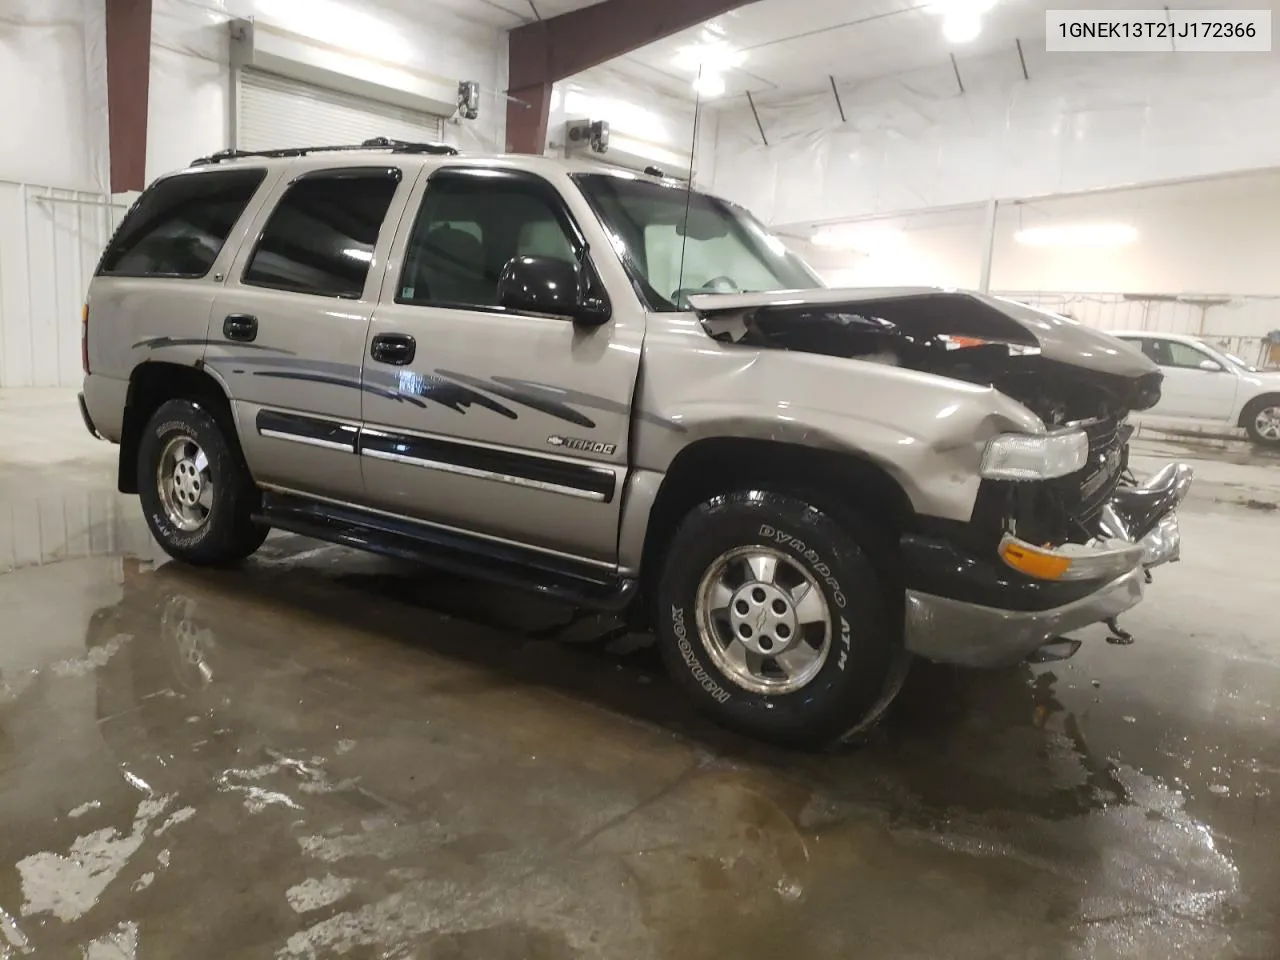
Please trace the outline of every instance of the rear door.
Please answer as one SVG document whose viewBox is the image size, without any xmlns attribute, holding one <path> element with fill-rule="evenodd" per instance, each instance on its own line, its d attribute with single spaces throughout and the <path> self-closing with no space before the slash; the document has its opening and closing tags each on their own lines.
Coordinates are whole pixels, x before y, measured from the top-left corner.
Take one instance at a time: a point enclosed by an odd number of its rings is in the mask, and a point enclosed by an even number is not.
<svg viewBox="0 0 1280 960">
<path fill-rule="evenodd" d="M 497 306 L 497 283 L 503 267 L 514 257 L 532 255 L 585 259 L 595 288 L 603 296 L 599 256 L 612 256 L 606 236 L 566 177 L 563 191 L 546 178 L 524 171 L 459 165 L 436 170 L 415 192 L 392 257 L 381 303 L 374 314 L 365 348 L 363 464 L 370 505 L 391 512 L 578 559 L 607 564 L 616 563 L 619 508 L 628 455 L 631 404 L 639 368 L 645 317 L 636 301 L 613 296 L 611 320 L 595 329 L 578 326 L 568 319 L 506 311 Z M 389 357 L 375 345 L 388 339 L 412 345 L 412 359 Z"/>
<path fill-rule="evenodd" d="M 305 162 L 292 169 L 277 186 L 255 231 L 240 251 L 211 314 L 206 364 L 224 381 L 234 401 L 244 454 L 256 481 L 270 487 L 348 501 L 362 499 L 363 483 L 356 447 L 361 415 L 361 368 L 367 330 L 396 219 L 411 185 L 407 170 L 385 159 L 367 164 Z"/>
<path fill-rule="evenodd" d="M 210 311 L 238 247 L 278 174 L 261 167 L 222 167 L 208 166 L 162 178 L 148 188 L 132 208 L 104 253 L 90 291 L 90 369 L 96 374 L 125 379 L 140 362 L 160 362 L 194 365 L 203 358 Z"/>
</svg>

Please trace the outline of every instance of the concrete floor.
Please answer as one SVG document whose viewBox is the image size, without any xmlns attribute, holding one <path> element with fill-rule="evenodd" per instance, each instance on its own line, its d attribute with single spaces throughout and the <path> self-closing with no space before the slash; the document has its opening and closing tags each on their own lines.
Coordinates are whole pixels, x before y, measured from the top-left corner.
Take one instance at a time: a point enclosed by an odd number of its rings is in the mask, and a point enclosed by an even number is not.
<svg viewBox="0 0 1280 960">
<path fill-rule="evenodd" d="M 551 643 L 536 633 L 568 615 L 514 595 L 291 537 L 275 537 L 243 571 L 195 572 L 161 561 L 132 499 L 113 494 L 111 449 L 84 438 L 63 394 L 0 397 L 0 958 L 356 957 L 502 960 L 696 958 L 1276 958 L 1280 953 L 1280 635 L 1274 628 L 1280 571 L 1280 514 L 1201 494 L 1184 509 L 1185 562 L 1161 570 L 1145 604 L 1124 619 L 1137 643 L 1111 647 L 1093 629 L 1081 654 L 1065 664 L 988 673 L 917 669 L 883 729 L 862 749 L 824 757 L 767 750 L 712 729 L 689 713 L 642 644 Z M 1236 464 L 1251 491 L 1280 490 L 1280 469 Z"/>
</svg>

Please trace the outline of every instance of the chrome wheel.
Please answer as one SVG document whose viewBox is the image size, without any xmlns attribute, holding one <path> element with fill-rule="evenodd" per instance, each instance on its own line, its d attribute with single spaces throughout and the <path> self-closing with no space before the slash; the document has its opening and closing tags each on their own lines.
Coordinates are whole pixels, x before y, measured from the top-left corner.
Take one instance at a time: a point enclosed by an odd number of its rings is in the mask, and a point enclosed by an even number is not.
<svg viewBox="0 0 1280 960">
<path fill-rule="evenodd" d="M 192 438 L 183 436 L 170 440 L 162 450 L 157 471 L 157 488 L 161 503 L 170 522 L 184 532 L 196 532 L 207 522 L 212 508 L 214 488 L 208 459 L 201 447 Z"/>
<path fill-rule="evenodd" d="M 712 563 L 700 581 L 696 598 L 699 633 L 706 652 L 725 676 L 748 691 L 763 694 L 782 694 L 796 691 L 811 682 L 825 664 L 831 645 L 831 622 L 826 600 L 816 580 L 799 563 L 782 553 L 765 546 L 747 546 L 728 551 Z"/>
<path fill-rule="evenodd" d="M 1258 435 L 1268 440 L 1275 441 L 1280 441 L 1280 406 L 1271 406 L 1259 410 L 1255 416 L 1254 425 Z"/>
</svg>

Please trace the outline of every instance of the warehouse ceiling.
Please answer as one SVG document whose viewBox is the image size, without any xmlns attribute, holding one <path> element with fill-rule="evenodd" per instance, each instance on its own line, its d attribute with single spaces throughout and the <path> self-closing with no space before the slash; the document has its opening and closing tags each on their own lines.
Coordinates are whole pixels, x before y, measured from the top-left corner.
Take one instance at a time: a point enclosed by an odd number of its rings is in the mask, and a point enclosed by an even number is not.
<svg viewBox="0 0 1280 960">
<path fill-rule="evenodd" d="M 1131 9 L 1133 0 L 1053 0 L 1046 2 L 999 0 L 980 16 L 981 30 L 968 42 L 952 42 L 943 34 L 944 13 L 955 0 L 927 3 L 909 0 L 759 0 L 698 27 L 681 32 L 618 59 L 611 67 L 675 95 L 692 97 L 692 69 L 680 57 L 699 45 L 720 44 L 742 62 L 723 71 L 726 100 L 749 92 L 761 102 L 828 86 L 832 77 L 844 83 L 948 64 L 953 53 L 962 72 L 964 60 L 1006 52 L 1015 71 L 1019 68 L 1017 41 L 1021 41 L 1027 62 L 1044 56 L 1045 12 L 1049 9 Z M 590 4 L 583 0 L 535 0 L 543 16 Z M 519 13 L 521 0 L 447 0 L 454 3 L 497 4 Z M 1209 9 L 1222 6 L 1209 0 L 1185 0 L 1179 9 Z M 1273 0 L 1262 5 L 1280 9 L 1280 2 Z"/>
</svg>

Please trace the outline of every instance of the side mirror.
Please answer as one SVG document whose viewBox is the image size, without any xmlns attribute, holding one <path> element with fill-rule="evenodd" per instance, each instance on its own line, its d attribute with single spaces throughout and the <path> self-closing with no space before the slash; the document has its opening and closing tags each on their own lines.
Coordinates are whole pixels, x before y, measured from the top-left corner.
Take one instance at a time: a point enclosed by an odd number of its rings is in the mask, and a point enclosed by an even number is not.
<svg viewBox="0 0 1280 960">
<path fill-rule="evenodd" d="M 600 326 L 611 317 L 607 304 L 588 292 L 584 267 L 575 261 L 546 256 L 520 256 L 508 261 L 501 274 L 498 285 L 498 304 L 503 308 L 570 318 L 576 323 L 588 326 Z"/>
<path fill-rule="evenodd" d="M 1209 359 L 1204 359 L 1198 365 L 1199 369 L 1208 372 L 1220 372 L 1223 370 L 1223 366 L 1215 360 Z"/>
</svg>

